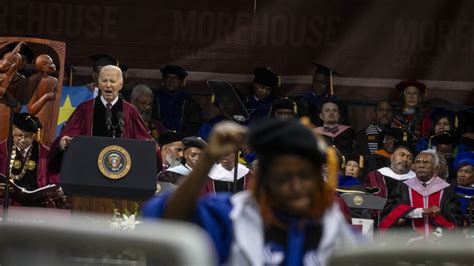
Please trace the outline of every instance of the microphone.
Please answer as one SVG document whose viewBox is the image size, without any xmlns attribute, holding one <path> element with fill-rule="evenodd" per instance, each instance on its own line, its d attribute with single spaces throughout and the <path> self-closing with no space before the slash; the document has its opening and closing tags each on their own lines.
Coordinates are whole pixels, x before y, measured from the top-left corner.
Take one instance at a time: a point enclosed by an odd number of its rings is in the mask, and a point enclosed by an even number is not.
<svg viewBox="0 0 474 266">
<path fill-rule="evenodd" d="M 106 127 L 108 131 L 112 130 L 112 114 L 111 110 L 107 109 L 105 114 L 106 116 L 106 122 L 105 120 Z"/>
<path fill-rule="evenodd" d="M 116 115 L 117 115 L 118 125 L 118 126 L 120 130 L 120 132 L 124 133 L 123 132 L 124 126 L 125 125 L 124 118 L 124 113 L 122 111 L 118 111 Z"/>
</svg>

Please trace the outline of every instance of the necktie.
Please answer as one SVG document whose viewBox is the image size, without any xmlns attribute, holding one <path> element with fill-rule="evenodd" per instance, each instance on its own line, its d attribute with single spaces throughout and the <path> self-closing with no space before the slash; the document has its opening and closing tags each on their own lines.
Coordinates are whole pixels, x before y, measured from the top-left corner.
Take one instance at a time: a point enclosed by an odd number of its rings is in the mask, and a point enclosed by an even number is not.
<svg viewBox="0 0 474 266">
<path fill-rule="evenodd" d="M 427 187 L 428 184 L 426 182 L 422 182 L 422 186 L 425 187 Z"/>
<path fill-rule="evenodd" d="M 106 107 L 109 111 L 110 109 L 111 111 L 112 105 L 111 103 L 107 103 L 106 106 Z"/>
<path fill-rule="evenodd" d="M 325 127 L 323 128 L 324 132 L 336 133 L 338 131 L 338 127 L 337 126 L 335 127 L 330 128 L 332 127 Z"/>
</svg>

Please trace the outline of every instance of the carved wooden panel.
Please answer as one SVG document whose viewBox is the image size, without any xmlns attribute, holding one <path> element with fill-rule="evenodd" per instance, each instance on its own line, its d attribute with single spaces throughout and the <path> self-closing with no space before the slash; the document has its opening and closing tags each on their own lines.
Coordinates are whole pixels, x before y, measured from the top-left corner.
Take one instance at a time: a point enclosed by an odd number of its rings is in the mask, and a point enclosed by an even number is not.
<svg viewBox="0 0 474 266">
<path fill-rule="evenodd" d="M 66 43 L 58 41 L 38 38 L 18 37 L 0 37 L 0 49 L 12 42 L 18 42 L 23 41 L 27 43 L 32 43 L 45 45 L 50 47 L 56 54 L 59 59 L 59 64 L 55 63 L 59 69 L 58 82 L 54 99 L 52 102 L 52 109 L 51 116 L 47 118 L 50 121 L 40 121 L 44 124 L 49 124 L 48 128 L 43 128 L 41 135 L 41 141 L 43 144 L 50 145 L 55 137 L 60 105 L 60 98 L 62 90 L 66 50 Z M 0 103 L 0 140 L 6 139 L 8 135 L 9 125 L 8 117 L 9 119 L 10 110 L 5 105 Z"/>
</svg>

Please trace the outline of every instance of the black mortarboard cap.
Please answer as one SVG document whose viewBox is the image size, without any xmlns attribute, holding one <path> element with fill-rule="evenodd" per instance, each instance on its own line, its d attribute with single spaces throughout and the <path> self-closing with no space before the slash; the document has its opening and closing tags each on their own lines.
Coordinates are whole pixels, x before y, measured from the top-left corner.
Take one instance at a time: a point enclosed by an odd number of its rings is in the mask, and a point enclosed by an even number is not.
<svg viewBox="0 0 474 266">
<path fill-rule="evenodd" d="M 426 91 L 426 85 L 416 80 L 405 80 L 396 85 L 396 89 L 402 92 L 408 87 L 412 86 L 418 88 L 423 95 Z"/>
<path fill-rule="evenodd" d="M 122 71 L 122 72 L 126 72 L 129 68 L 129 66 L 124 64 L 120 64 L 119 67 Z"/>
<path fill-rule="evenodd" d="M 281 98 L 274 100 L 272 107 L 272 110 L 285 109 L 289 109 L 294 111 L 296 115 L 297 111 L 297 109 L 295 101 L 287 97 L 283 97 L 285 98 Z"/>
<path fill-rule="evenodd" d="M 181 141 L 185 147 L 185 149 L 192 147 L 202 149 L 206 148 L 208 144 L 202 138 L 195 136 L 191 136 L 189 137 L 183 138 Z"/>
<path fill-rule="evenodd" d="M 394 140 L 404 140 L 404 136 L 406 135 L 406 137 L 405 141 L 409 140 L 408 139 L 408 135 L 410 134 L 404 134 L 404 133 L 403 129 L 399 128 L 395 128 L 389 127 L 390 128 L 385 128 L 383 131 L 383 135 L 386 136 L 390 136 L 394 138 L 396 139 Z"/>
<path fill-rule="evenodd" d="M 313 61 L 313 65 L 315 66 L 315 73 L 320 73 L 326 75 L 333 75 L 342 76 L 341 74 L 328 67 L 318 63 L 314 63 Z"/>
<path fill-rule="evenodd" d="M 34 52 L 32 50 L 27 44 L 23 44 L 20 49 L 19 54 L 24 55 L 27 59 L 27 63 L 31 63 L 34 60 L 35 56 Z M 1 57 L 8 52 L 12 51 L 18 44 L 18 42 L 12 42 L 14 43 L 10 43 L 2 48 L 0 52 L 0 57 Z"/>
<path fill-rule="evenodd" d="M 158 140 L 158 142 L 160 146 L 161 147 L 167 144 L 179 141 L 181 141 L 183 137 L 182 135 L 178 133 L 173 131 L 167 130 L 159 135 Z"/>
<path fill-rule="evenodd" d="M 432 145 L 443 144 L 455 144 L 458 142 L 458 138 L 457 134 L 453 131 L 442 131 L 431 136 L 429 140 L 428 148 L 431 148 Z"/>
<path fill-rule="evenodd" d="M 248 142 L 254 149 L 259 157 L 271 157 L 276 155 L 291 154 L 299 155 L 318 165 L 320 165 L 326 162 L 325 145 L 324 143 L 320 143 L 312 131 L 297 121 L 292 120 L 269 119 L 259 123 L 250 129 L 248 137 Z"/>
<path fill-rule="evenodd" d="M 185 79 L 186 78 L 188 74 L 184 69 L 179 66 L 175 65 L 166 65 L 160 69 L 161 72 L 163 76 L 169 75 L 172 74 L 177 76 L 181 79 Z"/>
<path fill-rule="evenodd" d="M 33 133 L 37 133 L 42 127 L 41 123 L 37 117 L 31 114 L 27 113 L 15 113 L 13 119 L 13 124 L 18 128 L 25 131 Z"/>
<path fill-rule="evenodd" d="M 89 58 L 94 62 L 93 66 L 96 67 L 101 66 L 112 65 L 119 66 L 119 64 L 118 60 L 111 56 L 107 54 L 94 54 L 96 55 L 91 55 Z"/>
<path fill-rule="evenodd" d="M 279 78 L 277 74 L 270 70 L 270 68 L 264 67 L 260 68 L 256 68 L 254 71 L 254 83 L 260 84 L 266 86 L 273 88 L 279 86 Z"/>
</svg>

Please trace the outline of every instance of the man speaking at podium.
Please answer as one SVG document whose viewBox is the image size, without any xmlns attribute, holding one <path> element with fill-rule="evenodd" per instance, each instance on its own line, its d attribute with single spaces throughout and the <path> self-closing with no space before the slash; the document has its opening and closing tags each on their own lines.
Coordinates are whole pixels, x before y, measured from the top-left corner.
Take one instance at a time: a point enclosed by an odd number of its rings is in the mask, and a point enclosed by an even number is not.
<svg viewBox="0 0 474 266">
<path fill-rule="evenodd" d="M 62 157 L 63 153 L 71 142 L 74 136 L 81 135 L 119 138 L 140 139 L 154 141 L 148 130 L 137 109 L 129 103 L 119 98 L 119 92 L 122 88 L 123 84 L 123 78 L 121 68 L 111 65 L 107 65 L 102 68 L 99 74 L 99 79 L 98 83 L 100 94 L 96 98 L 84 102 L 79 105 L 66 123 L 60 134 L 51 146 L 51 152 L 48 164 L 48 169 L 53 173 L 59 173 L 61 165 Z M 157 148 L 157 160 L 158 172 L 161 168 L 161 161 L 159 157 L 159 148 Z"/>
</svg>

